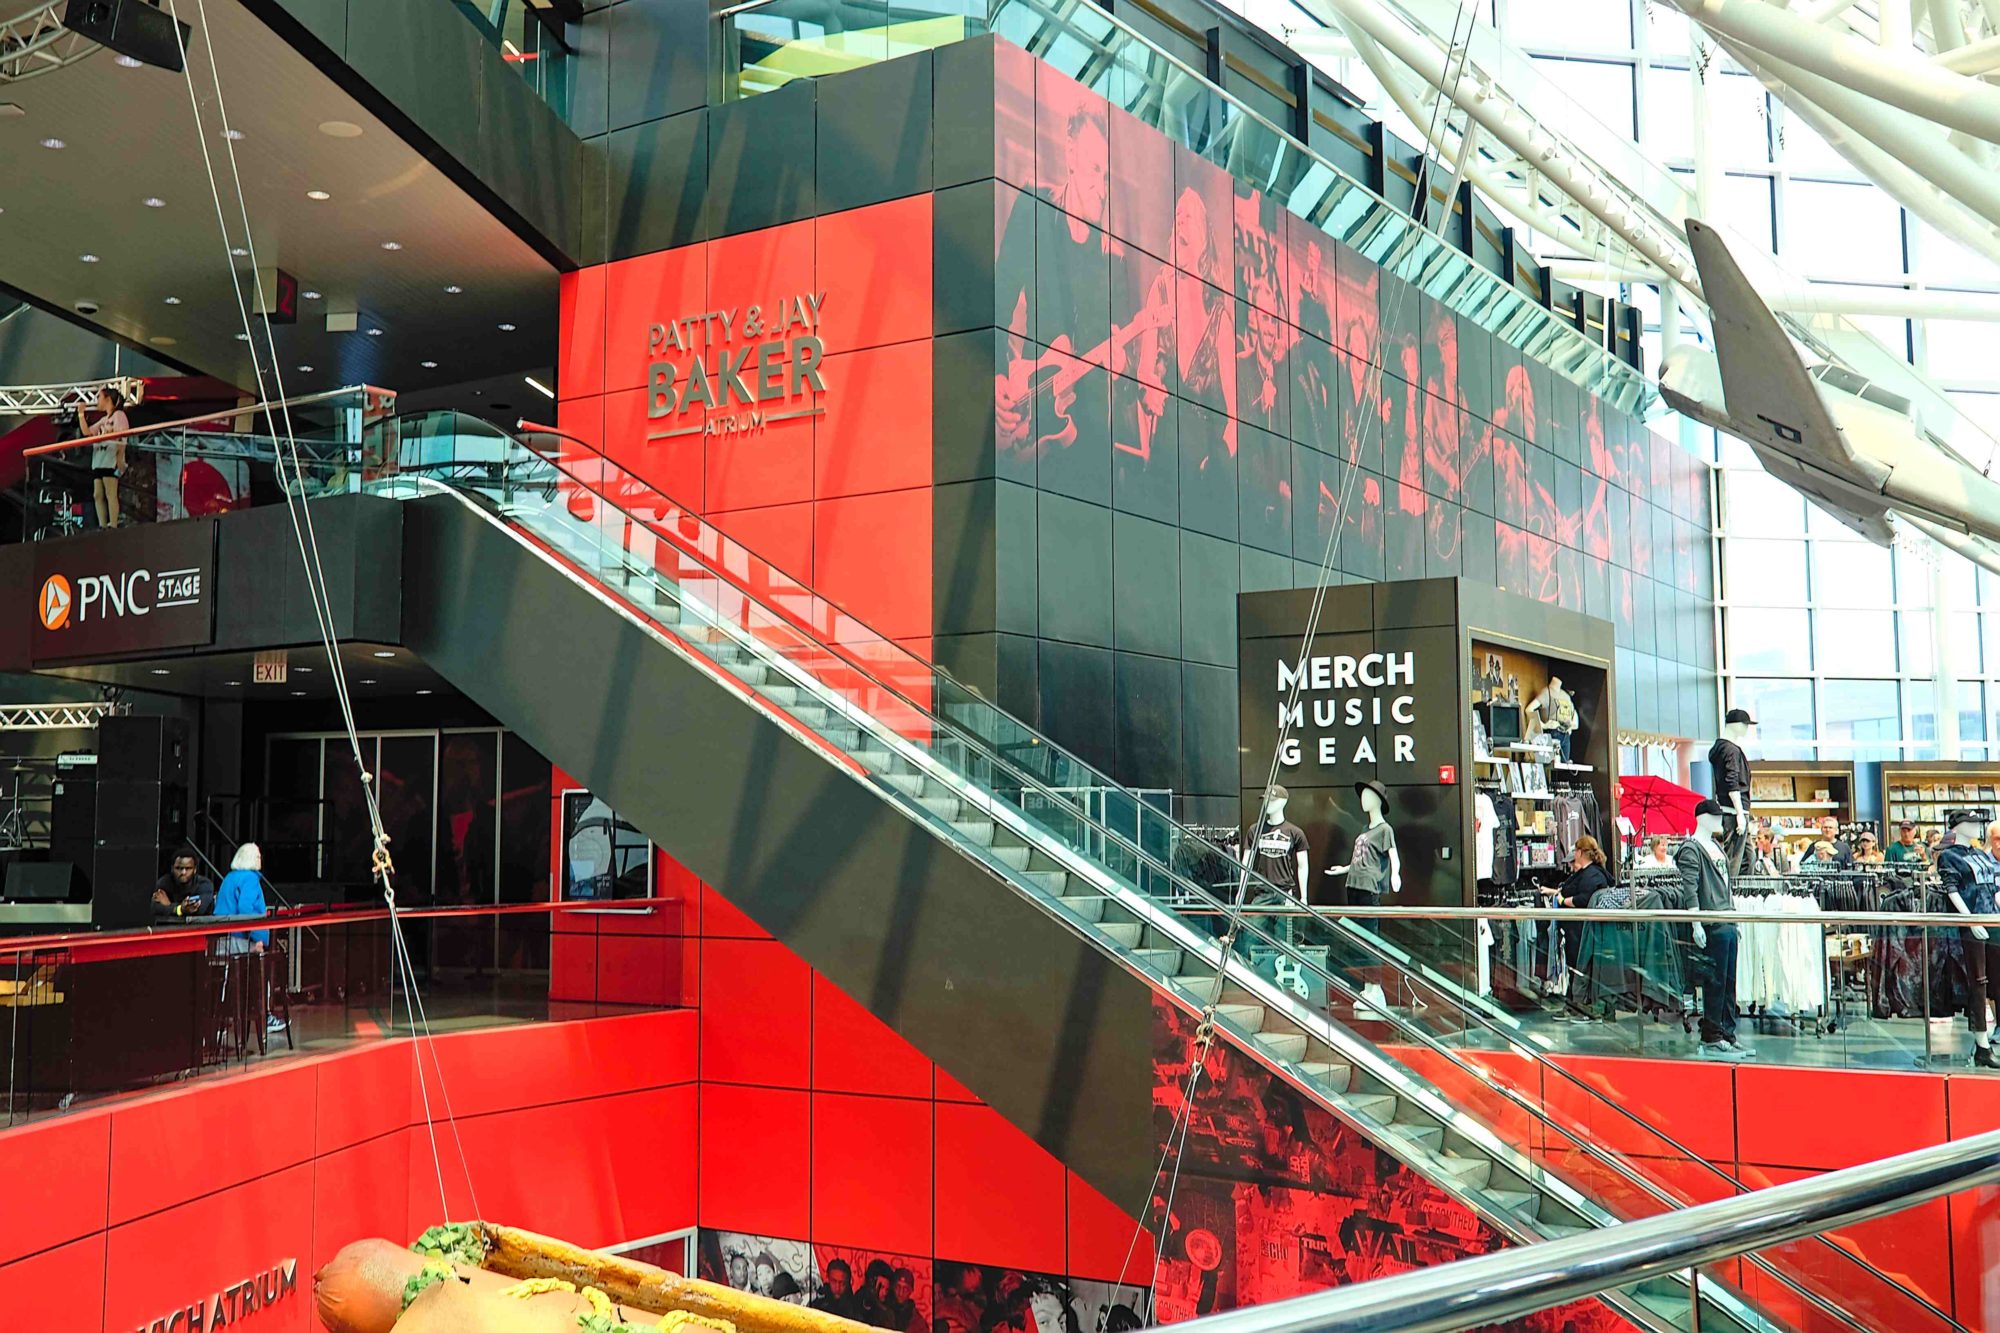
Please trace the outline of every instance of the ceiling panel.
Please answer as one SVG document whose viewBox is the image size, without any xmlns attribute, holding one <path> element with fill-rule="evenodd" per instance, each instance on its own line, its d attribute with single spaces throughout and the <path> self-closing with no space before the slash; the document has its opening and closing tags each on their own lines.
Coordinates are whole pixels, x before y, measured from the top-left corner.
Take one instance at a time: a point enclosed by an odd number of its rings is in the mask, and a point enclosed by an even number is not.
<svg viewBox="0 0 2000 1333">
<path fill-rule="evenodd" d="M 141 346 L 249 388 L 253 378 L 232 291 L 231 264 L 248 287 L 248 258 L 228 256 L 209 184 L 212 167 L 233 245 L 244 249 L 244 213 L 258 265 L 283 267 L 320 298 L 301 301 L 299 323 L 276 330 L 284 388 L 296 394 L 361 381 L 407 391 L 545 367 L 554 361 L 555 272 L 548 263 L 237 2 L 208 0 L 206 32 L 197 22 L 187 77 L 125 64 L 105 50 L 71 67 L 0 87 L 0 104 L 15 103 L 23 114 L 0 116 L 0 280 L 64 311 L 95 301 L 94 323 Z M 358 308 L 360 329 L 337 335 L 324 331 L 330 308 Z M 190 89 L 207 131 L 208 155 L 196 131 Z M 243 138 L 224 139 L 222 107 Z M 245 197 L 238 205 L 231 155 Z"/>
</svg>

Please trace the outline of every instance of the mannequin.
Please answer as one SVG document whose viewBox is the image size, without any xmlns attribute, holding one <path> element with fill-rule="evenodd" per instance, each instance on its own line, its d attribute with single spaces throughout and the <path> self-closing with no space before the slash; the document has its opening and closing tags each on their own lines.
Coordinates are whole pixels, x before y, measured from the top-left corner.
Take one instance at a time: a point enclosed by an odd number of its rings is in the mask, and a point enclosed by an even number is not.
<svg viewBox="0 0 2000 1333">
<path fill-rule="evenodd" d="M 1704 956 L 1700 1055 L 1707 1059 L 1734 1060 L 1747 1059 L 1752 1052 L 1738 1040 L 1736 1000 L 1737 928 L 1732 923 L 1692 923 L 1692 938 Z M 1726 911 L 1733 909 L 1722 841 L 1735 836 L 1733 812 L 1712 798 L 1697 805 L 1695 831 L 1676 852 L 1675 863 L 1681 879 L 1677 907 L 1683 910 Z"/>
<path fill-rule="evenodd" d="M 1546 733 L 1554 738 L 1561 760 L 1566 763 L 1571 761 L 1572 738 L 1578 720 L 1573 698 L 1564 688 L 1560 676 L 1551 676 L 1548 683 L 1526 707 L 1531 736 Z"/>
<path fill-rule="evenodd" d="M 1996 911 L 1996 888 L 2000 888 L 2000 863 L 1985 848 L 1984 835 L 1990 812 L 1963 808 L 1947 812 L 1946 819 L 1952 829 L 1951 842 L 1941 849 L 1937 860 L 1940 879 L 1954 909 L 1962 914 L 1985 915 Z M 1982 925 L 1967 926 L 1965 946 L 1968 987 L 1967 1023 L 1974 1041 L 1973 1066 L 1986 1069 L 2000 1068 L 2000 1060 L 1992 1050 L 1986 1012 L 1989 985 L 2000 978 L 2000 936 Z"/>
<path fill-rule="evenodd" d="M 1327 867 L 1327 874 L 1345 876 L 1350 902 L 1356 905 L 1372 906 L 1378 903 L 1385 882 L 1389 892 L 1399 893 L 1402 887 L 1400 861 L 1393 828 L 1385 819 L 1386 788 L 1378 781 L 1372 779 L 1354 784 L 1363 813 L 1364 831 L 1356 838 L 1350 864 Z"/>
<path fill-rule="evenodd" d="M 1289 792 L 1281 785 L 1274 785 L 1267 794 L 1262 825 L 1257 831 L 1252 855 L 1253 869 L 1273 886 L 1297 902 L 1304 902 L 1304 885 L 1308 883 L 1309 846 L 1302 828 L 1286 820 Z"/>
<path fill-rule="evenodd" d="M 1746 871 L 1750 845 L 1750 765 L 1743 746 L 1755 727 L 1754 719 L 1745 709 L 1729 709 L 1722 727 L 1722 735 L 1714 742 L 1708 754 L 1715 800 L 1733 815 L 1733 831 L 1727 850 L 1731 878 Z"/>
</svg>

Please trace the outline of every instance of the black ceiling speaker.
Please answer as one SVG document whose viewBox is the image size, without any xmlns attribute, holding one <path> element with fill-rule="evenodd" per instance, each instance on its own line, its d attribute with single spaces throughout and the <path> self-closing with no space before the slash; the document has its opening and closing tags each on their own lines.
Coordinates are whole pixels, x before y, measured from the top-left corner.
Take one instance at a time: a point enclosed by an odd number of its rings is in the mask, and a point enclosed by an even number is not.
<svg viewBox="0 0 2000 1333">
<path fill-rule="evenodd" d="M 63 26 L 112 50 L 146 64 L 179 73 L 184 67 L 182 53 L 192 32 L 189 26 L 147 0 L 69 0 L 62 19 Z"/>
</svg>

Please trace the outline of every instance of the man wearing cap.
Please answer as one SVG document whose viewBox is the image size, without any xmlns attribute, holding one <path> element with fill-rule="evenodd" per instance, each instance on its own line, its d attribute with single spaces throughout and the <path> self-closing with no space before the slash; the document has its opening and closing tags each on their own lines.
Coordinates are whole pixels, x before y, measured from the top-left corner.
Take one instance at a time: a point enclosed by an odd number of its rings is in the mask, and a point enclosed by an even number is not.
<svg viewBox="0 0 2000 1333">
<path fill-rule="evenodd" d="M 1887 863 L 1913 862 L 1921 864 L 1925 859 L 1923 849 L 1916 837 L 1916 825 L 1914 821 L 1904 820 L 1899 824 L 1897 839 L 1889 845 L 1885 852 L 1885 859 Z"/>
<path fill-rule="evenodd" d="M 1750 764 L 1741 743 L 1756 723 L 1747 709 L 1733 708 L 1726 715 L 1721 735 L 1713 744 L 1708 756 L 1711 772 L 1714 798 L 1733 818 L 1734 826 L 1726 850 L 1729 869 L 1732 876 L 1745 870 L 1750 846 Z"/>
</svg>

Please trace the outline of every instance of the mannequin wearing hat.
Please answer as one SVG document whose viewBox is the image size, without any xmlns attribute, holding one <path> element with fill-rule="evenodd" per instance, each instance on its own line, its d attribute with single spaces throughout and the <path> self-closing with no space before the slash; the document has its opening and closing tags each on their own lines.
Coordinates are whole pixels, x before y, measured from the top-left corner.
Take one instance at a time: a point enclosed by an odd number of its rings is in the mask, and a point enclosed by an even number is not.
<svg viewBox="0 0 2000 1333">
<path fill-rule="evenodd" d="M 1385 886 L 1391 893 L 1399 893 L 1402 886 L 1400 863 L 1394 830 L 1385 818 L 1386 788 L 1378 781 L 1372 779 L 1354 784 L 1364 815 L 1365 829 L 1356 837 L 1350 864 L 1327 867 L 1328 875 L 1345 875 L 1350 904 L 1374 906 Z"/>
<path fill-rule="evenodd" d="M 1750 849 L 1750 763 L 1742 746 L 1756 724 L 1748 711 L 1737 707 L 1727 712 L 1720 734 L 1708 753 L 1715 800 L 1735 816 L 1726 849 L 1731 877 L 1743 872 Z"/>
<path fill-rule="evenodd" d="M 1939 850 L 1937 862 L 1940 880 L 1955 911 L 1970 915 L 1984 915 L 1996 912 L 1996 895 L 2000 895 L 2000 863 L 1987 851 L 1983 840 L 1990 813 L 1982 809 L 1948 810 L 1946 820 L 1951 827 L 1951 841 Z M 1987 1021 L 1987 999 L 1990 986 L 2000 979 L 2000 933 L 1976 924 L 1966 927 L 1965 953 L 1968 984 L 1967 1020 L 1974 1044 L 1972 1064 L 1982 1069 L 2000 1068 L 2000 1059 L 1993 1053 Z"/>
</svg>

